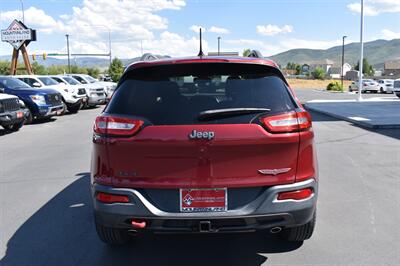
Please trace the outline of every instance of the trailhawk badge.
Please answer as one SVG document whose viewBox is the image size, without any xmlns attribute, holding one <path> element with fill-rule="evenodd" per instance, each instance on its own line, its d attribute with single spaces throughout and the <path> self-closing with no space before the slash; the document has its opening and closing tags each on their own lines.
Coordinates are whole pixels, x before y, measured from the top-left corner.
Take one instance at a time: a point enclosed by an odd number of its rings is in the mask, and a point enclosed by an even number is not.
<svg viewBox="0 0 400 266">
<path fill-rule="evenodd" d="M 189 135 L 189 139 L 206 139 L 210 140 L 214 138 L 215 134 L 213 131 L 203 131 L 205 132 L 193 130 Z"/>
</svg>

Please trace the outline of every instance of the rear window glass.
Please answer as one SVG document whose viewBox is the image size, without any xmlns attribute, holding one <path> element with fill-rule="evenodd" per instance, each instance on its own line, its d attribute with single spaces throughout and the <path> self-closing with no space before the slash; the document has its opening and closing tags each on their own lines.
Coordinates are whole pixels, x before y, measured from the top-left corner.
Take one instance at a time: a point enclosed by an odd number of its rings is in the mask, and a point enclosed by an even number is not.
<svg viewBox="0 0 400 266">
<path fill-rule="evenodd" d="M 272 113 L 278 113 L 287 112 L 296 108 L 286 85 L 275 70 L 271 67 L 246 64 L 192 64 L 188 65 L 164 66 L 145 68 L 136 70 L 123 81 L 117 90 L 106 110 L 107 113 L 145 118 L 149 123 L 157 125 L 196 124 L 229 124 L 248 123 L 253 121 L 258 113 L 218 116 L 203 122 L 198 116 L 203 111 L 238 108 L 267 108 Z"/>
<path fill-rule="evenodd" d="M 396 81 L 394 81 L 394 87 L 399 88 L 400 88 L 400 80 Z"/>
</svg>

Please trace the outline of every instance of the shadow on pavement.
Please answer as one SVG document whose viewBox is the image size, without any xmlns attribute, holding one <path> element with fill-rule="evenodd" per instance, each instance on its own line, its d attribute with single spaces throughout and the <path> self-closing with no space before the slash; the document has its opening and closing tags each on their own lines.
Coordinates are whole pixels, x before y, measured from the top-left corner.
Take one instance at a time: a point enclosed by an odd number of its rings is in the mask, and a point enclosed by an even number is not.
<svg viewBox="0 0 400 266">
<path fill-rule="evenodd" d="M 349 124 L 349 125 L 353 126 L 372 132 L 387 136 L 392 138 L 399 139 L 400 139 L 400 130 L 399 128 L 389 129 L 373 129 L 362 127 L 352 123 L 342 120 L 323 114 L 314 111 L 308 110 L 307 111 L 311 114 L 312 118 L 312 122 L 333 122 L 342 121 Z"/>
<path fill-rule="evenodd" d="M 6 255 L 0 260 L 0 265 L 140 265 L 260 265 L 267 261 L 267 257 L 258 253 L 279 253 L 288 252 L 299 248 L 303 243 L 290 243 L 281 241 L 276 237 L 260 234 L 188 235 L 141 235 L 128 245 L 120 247 L 110 247 L 102 243 L 97 237 L 93 223 L 92 208 L 89 186 L 89 173 L 81 173 L 76 175 L 76 180 L 55 196 L 27 220 L 14 234 L 7 243 Z"/>
</svg>

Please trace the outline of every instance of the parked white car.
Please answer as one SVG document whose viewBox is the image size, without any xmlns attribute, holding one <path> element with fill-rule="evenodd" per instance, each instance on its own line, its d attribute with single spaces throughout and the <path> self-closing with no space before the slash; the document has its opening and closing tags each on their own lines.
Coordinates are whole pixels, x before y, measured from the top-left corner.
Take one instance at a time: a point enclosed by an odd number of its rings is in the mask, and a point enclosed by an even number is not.
<svg viewBox="0 0 400 266">
<path fill-rule="evenodd" d="M 82 84 L 86 85 L 88 100 L 87 106 L 94 106 L 98 104 L 102 104 L 106 102 L 107 96 L 105 90 L 105 86 L 97 81 L 97 80 L 90 76 L 85 74 L 69 74 L 68 76 L 72 77 L 78 81 Z"/>
<path fill-rule="evenodd" d="M 370 79 L 363 79 L 362 82 L 362 87 L 361 92 L 363 93 L 368 92 L 372 92 L 376 93 L 380 91 L 380 87 L 378 83 L 374 80 Z M 359 82 L 357 81 L 353 81 L 349 87 L 349 90 L 350 92 L 355 91 L 357 92 L 358 90 L 358 86 Z"/>
<path fill-rule="evenodd" d="M 14 77 L 26 83 L 34 88 L 53 89 L 60 93 L 62 95 L 62 99 L 66 109 L 71 113 L 75 113 L 78 112 L 82 105 L 85 97 L 85 95 L 78 94 L 78 90 L 71 86 L 67 85 L 63 83 L 60 83 L 50 77 L 37 75 L 16 75 Z"/>
<path fill-rule="evenodd" d="M 83 104 L 86 104 L 87 100 L 88 102 L 87 89 L 87 85 L 81 83 L 75 79 L 69 76 L 63 75 L 51 75 L 47 76 L 55 80 L 60 83 L 62 83 L 75 88 L 77 92 L 77 94 L 83 97 L 82 100 Z"/>
<path fill-rule="evenodd" d="M 378 83 L 380 88 L 380 92 L 383 93 L 393 93 L 394 81 L 393 79 L 381 79 L 377 81 L 379 82 Z"/>
<path fill-rule="evenodd" d="M 396 95 L 396 96 L 400 98 L 400 79 L 396 79 L 394 82 L 394 86 L 393 91 Z"/>
</svg>

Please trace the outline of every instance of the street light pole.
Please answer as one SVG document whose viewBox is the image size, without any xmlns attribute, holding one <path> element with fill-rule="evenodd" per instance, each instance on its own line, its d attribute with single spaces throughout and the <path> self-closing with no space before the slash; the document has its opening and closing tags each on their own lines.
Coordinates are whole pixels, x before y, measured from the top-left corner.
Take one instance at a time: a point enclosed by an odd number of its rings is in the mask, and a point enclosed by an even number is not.
<svg viewBox="0 0 400 266">
<path fill-rule="evenodd" d="M 25 23 L 24 18 L 24 7 L 23 0 L 20 0 L 21 4 L 22 14 L 22 22 Z"/>
<path fill-rule="evenodd" d="M 341 72 L 341 85 L 343 89 L 344 70 L 344 46 L 345 38 L 348 36 L 343 36 L 342 39 L 343 39 L 342 48 L 342 57 Z"/>
<path fill-rule="evenodd" d="M 220 43 L 221 37 L 216 38 L 218 39 L 218 57 L 220 54 Z"/>
<path fill-rule="evenodd" d="M 360 33 L 360 52 L 359 71 L 359 76 L 358 95 L 358 101 L 362 101 L 363 100 L 362 95 L 362 87 L 363 81 L 362 83 L 363 69 L 363 40 L 364 14 L 363 15 L 364 9 L 364 2 L 365 1 L 361 0 L 361 14 Z"/>
<path fill-rule="evenodd" d="M 109 62 L 111 66 L 112 60 L 112 54 L 111 50 L 112 52 L 111 45 L 111 33 L 110 28 L 107 27 L 108 29 L 109 47 Z"/>
<path fill-rule="evenodd" d="M 69 34 L 64 35 L 66 36 L 67 44 L 67 50 L 68 62 L 68 66 L 69 74 L 71 74 L 70 58 L 69 43 Z"/>
</svg>

